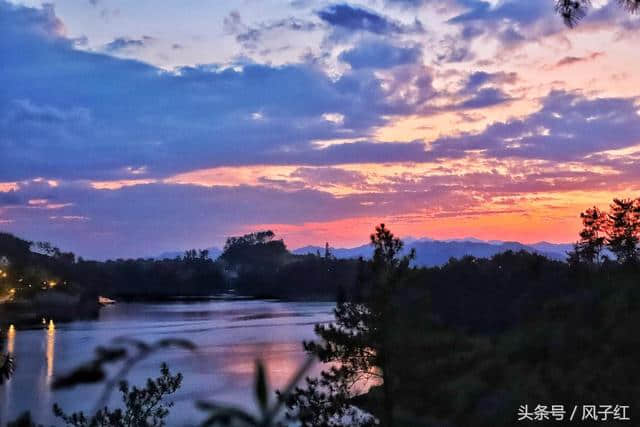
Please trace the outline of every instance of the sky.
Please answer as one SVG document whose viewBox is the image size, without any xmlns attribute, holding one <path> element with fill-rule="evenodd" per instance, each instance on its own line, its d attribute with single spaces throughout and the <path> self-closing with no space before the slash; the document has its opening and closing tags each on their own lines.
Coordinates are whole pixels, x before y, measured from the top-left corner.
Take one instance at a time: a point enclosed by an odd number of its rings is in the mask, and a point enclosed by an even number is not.
<svg viewBox="0 0 640 427">
<path fill-rule="evenodd" d="M 86 258 L 146 257 L 169 251 L 222 245 L 227 236 L 272 228 L 292 248 L 307 245 L 355 246 L 365 242 L 376 224 L 384 221 L 396 235 L 445 239 L 472 236 L 482 239 L 564 242 L 576 241 L 580 211 L 594 205 L 605 207 L 613 197 L 637 197 L 640 190 L 640 66 L 640 17 L 621 9 L 615 0 L 595 0 L 580 26 L 570 30 L 554 12 L 553 0 L 367 0 L 340 2 L 301 0 L 56 0 L 47 2 L 0 0 L 0 229 L 34 241 L 49 241 Z"/>
</svg>

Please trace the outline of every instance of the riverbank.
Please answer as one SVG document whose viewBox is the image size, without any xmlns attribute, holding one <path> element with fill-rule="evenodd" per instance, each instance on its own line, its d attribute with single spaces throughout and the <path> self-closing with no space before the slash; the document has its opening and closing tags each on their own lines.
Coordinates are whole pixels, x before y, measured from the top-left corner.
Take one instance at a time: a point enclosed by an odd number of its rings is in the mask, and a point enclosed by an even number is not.
<svg viewBox="0 0 640 427">
<path fill-rule="evenodd" d="M 101 305 L 95 296 L 74 295 L 60 292 L 48 292 L 38 295 L 31 299 L 19 299 L 3 303 L 0 312 L 0 328 L 5 329 L 11 324 L 17 327 L 28 328 L 40 325 L 53 318 L 57 322 L 68 322 L 76 320 L 97 319 Z"/>
</svg>

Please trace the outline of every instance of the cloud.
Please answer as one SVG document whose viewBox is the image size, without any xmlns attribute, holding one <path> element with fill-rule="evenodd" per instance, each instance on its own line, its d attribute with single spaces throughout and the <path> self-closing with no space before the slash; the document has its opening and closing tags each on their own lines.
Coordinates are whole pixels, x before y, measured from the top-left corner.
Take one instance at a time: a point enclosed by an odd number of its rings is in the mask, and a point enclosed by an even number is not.
<svg viewBox="0 0 640 427">
<path fill-rule="evenodd" d="M 421 22 L 416 18 L 413 24 L 407 25 L 391 19 L 370 10 L 344 3 L 329 6 L 324 9 L 320 10 L 317 14 L 320 19 L 341 32 L 333 36 L 337 38 L 345 36 L 345 30 L 347 33 L 360 32 L 367 32 L 379 35 L 390 35 L 414 33 L 423 33 L 424 29 Z"/>
<path fill-rule="evenodd" d="M 542 1 L 505 0 L 497 2 L 491 2 L 484 0 L 455 0 L 464 11 L 451 18 L 448 22 L 461 27 L 462 38 L 466 40 L 472 40 L 480 36 L 495 38 L 506 48 L 513 47 L 527 41 L 538 41 L 543 37 L 551 36 L 568 30 L 562 19 L 556 12 L 552 2 Z M 633 16 L 622 8 L 618 0 L 606 0 L 587 9 L 586 15 L 581 21 L 576 31 L 592 31 L 605 28 L 617 29 L 623 27 L 626 31 L 620 33 L 622 38 L 626 32 L 637 30 L 637 23 Z M 583 6 L 589 2 L 582 2 Z"/>
<path fill-rule="evenodd" d="M 438 139 L 431 144 L 429 155 L 435 158 L 456 158 L 463 157 L 470 151 L 481 151 L 488 158 L 505 158 L 542 159 L 561 161 L 583 161 L 588 154 L 634 146 L 640 143 L 640 116 L 634 98 L 587 98 L 578 94 L 555 90 L 542 100 L 542 109 L 522 119 L 514 119 L 501 123 L 492 124 L 480 133 Z"/>
<path fill-rule="evenodd" d="M 438 62 L 445 63 L 456 63 L 473 60 L 476 55 L 472 52 L 470 44 L 468 40 L 456 38 L 452 36 L 447 36 L 442 39 L 440 43 L 442 50 L 442 52 L 437 55 Z"/>
<path fill-rule="evenodd" d="M 581 57 L 571 56 L 567 56 L 563 58 L 555 64 L 555 68 L 566 66 L 573 65 L 577 63 L 589 62 L 594 60 L 602 56 L 604 56 L 604 52 L 594 52 L 586 56 Z"/>
<path fill-rule="evenodd" d="M 237 42 L 244 46 L 245 48 L 256 49 L 258 45 L 269 33 L 277 31 L 310 32 L 315 30 L 319 27 L 317 23 L 292 17 L 263 22 L 253 26 L 249 26 L 244 23 L 240 14 L 238 11 L 232 11 L 224 18 L 223 27 L 225 33 L 235 36 Z"/>
<path fill-rule="evenodd" d="M 507 0 L 500 2 L 495 6 L 491 6 L 491 3 L 481 0 L 466 0 L 461 3 L 469 7 L 466 11 L 449 20 L 452 23 L 461 23 L 479 21 L 486 23 L 493 22 L 498 22 L 506 20 L 523 24 L 531 24 L 545 16 L 553 16 L 553 6 L 547 2 L 539 1 L 534 2 L 515 0 Z"/>
<path fill-rule="evenodd" d="M 301 179 L 314 185 L 328 185 L 333 186 L 338 185 L 359 186 L 364 183 L 365 177 L 362 173 L 333 167 L 315 167 L 317 168 L 301 167 L 292 172 L 289 177 Z"/>
<path fill-rule="evenodd" d="M 414 8 L 420 6 L 428 1 L 429 0 L 385 0 L 385 3 L 389 5 L 395 5 L 406 8 Z"/>
<path fill-rule="evenodd" d="M 478 71 L 470 74 L 462 90 L 463 93 L 470 93 L 488 84 L 514 84 L 517 80 L 517 74 L 513 72 L 509 73 L 503 72 L 491 73 L 482 71 Z"/>
<path fill-rule="evenodd" d="M 7 54 L 11 47 L 11 42 L 13 38 L 18 36 L 28 41 L 32 41 L 36 40 L 42 43 L 57 43 L 68 44 L 71 42 L 64 38 L 66 31 L 65 27 L 61 20 L 56 17 L 54 6 L 49 3 L 44 4 L 41 8 L 28 8 L 10 3 L 5 1 L 0 1 L 0 23 L 3 37 L 0 47 L 2 53 Z"/>
<path fill-rule="evenodd" d="M 281 223 L 302 224 L 308 221 L 332 221 L 347 217 L 399 214 L 416 205 L 437 206 L 444 205 L 451 195 L 437 186 L 423 189 L 419 194 L 360 194 L 338 197 L 326 192 L 307 189 L 288 191 L 259 186 L 207 187 L 187 185 L 152 184 L 127 187 L 116 190 L 96 190 L 82 185 L 63 185 L 53 188 L 32 188 L 27 184 L 17 192 L 22 201 L 46 194 L 53 200 L 75 202 L 54 211 L 31 208 L 27 205 L 11 207 L 1 219 L 9 222 L 5 229 L 30 238 L 51 240 L 67 250 L 73 250 L 84 256 L 94 257 L 141 256 L 182 247 L 206 247 L 223 241 L 225 236 L 245 229 L 248 224 Z M 304 175 L 310 172 L 302 170 L 299 174 Z"/>
<path fill-rule="evenodd" d="M 301 167 L 292 172 L 282 187 L 272 179 L 261 180 L 261 184 L 207 187 L 195 185 L 158 183 L 125 187 L 114 190 L 100 190 L 92 188 L 86 183 L 59 183 L 55 187 L 44 181 L 21 182 L 15 190 L 0 194 L 0 219 L 5 229 L 35 240 L 51 240 L 65 249 L 90 257 L 141 256 L 178 248 L 203 247 L 221 243 L 227 235 L 247 231 L 262 224 L 285 224 L 302 226 L 309 222 L 325 223 L 350 218 L 382 218 L 390 216 L 401 216 L 418 218 L 463 217 L 488 213 L 514 213 L 513 203 L 526 204 L 528 195 L 550 192 L 607 190 L 617 186 L 625 188 L 639 179 L 640 157 L 625 159 L 619 173 L 607 174 L 586 168 L 579 170 L 564 168 L 552 161 L 532 164 L 499 163 L 476 156 L 468 161 L 476 161 L 484 167 L 479 171 L 464 171 L 457 163 L 443 163 L 428 173 L 407 165 L 405 171 L 384 176 L 334 167 Z M 349 187 L 358 191 L 338 195 L 310 188 L 311 186 Z M 602 159 L 599 164 L 613 165 L 614 161 Z M 292 185 L 299 179 L 303 185 Z"/>
<path fill-rule="evenodd" d="M 0 181 L 13 181 L 38 177 L 77 179 L 130 179 L 132 169 L 145 170 L 145 177 L 165 176 L 184 171 L 222 165 L 258 164 L 270 161 L 286 162 L 288 156 L 315 159 L 319 158 L 312 141 L 351 138 L 365 138 L 395 115 L 410 114 L 421 109 L 434 95 L 429 69 L 402 70 L 382 77 L 368 69 L 354 69 L 335 78 L 312 64 L 273 66 L 248 63 L 222 67 L 215 64 L 181 68 L 171 73 L 144 63 L 78 50 L 60 32 L 61 24 L 51 9 L 27 8 L 0 4 L 9 20 L 0 29 L 3 66 L 0 70 L 4 103 L 0 104 Z M 328 114 L 340 117 L 339 121 L 326 120 Z M 16 52 L 32 52 L 21 56 Z"/>
<path fill-rule="evenodd" d="M 454 107 L 458 109 L 476 109 L 485 108 L 501 104 L 511 100 L 511 97 L 509 96 L 500 89 L 496 88 L 482 88 L 470 98 L 464 101 L 460 104 Z"/>
<path fill-rule="evenodd" d="M 125 37 L 119 37 L 106 44 L 104 47 L 105 50 L 109 52 L 114 52 L 145 47 L 155 39 L 149 36 L 144 36 L 139 39 L 133 39 Z"/>
<path fill-rule="evenodd" d="M 464 40 L 470 41 L 482 35 L 497 39 L 505 47 L 515 46 L 529 39 L 534 39 L 557 32 L 564 28 L 560 19 L 555 15 L 553 5 L 546 1 L 533 1 L 505 0 L 493 5 L 487 1 L 481 0 L 458 0 L 459 5 L 463 7 L 464 11 L 449 20 L 450 24 L 459 25 L 462 29 L 462 36 Z"/>
<path fill-rule="evenodd" d="M 374 68 L 381 69 L 392 68 L 396 66 L 417 63 L 422 59 L 422 50 L 420 46 L 411 46 L 407 47 L 397 46 L 390 43 L 378 41 L 369 41 L 343 52 L 339 55 L 339 59 L 344 62 L 349 64 L 353 69 L 364 68 Z"/>
</svg>

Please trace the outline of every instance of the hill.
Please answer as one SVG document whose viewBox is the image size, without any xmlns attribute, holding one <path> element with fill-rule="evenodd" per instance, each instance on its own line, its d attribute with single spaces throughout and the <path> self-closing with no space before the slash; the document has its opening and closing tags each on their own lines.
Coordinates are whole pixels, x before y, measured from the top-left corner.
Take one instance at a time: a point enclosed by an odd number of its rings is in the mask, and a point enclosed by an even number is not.
<svg viewBox="0 0 640 427">
<path fill-rule="evenodd" d="M 442 240 L 420 239 L 407 239 L 405 250 L 416 249 L 415 265 L 422 267 L 428 267 L 444 265 L 451 258 L 459 259 L 469 255 L 478 258 L 489 258 L 497 254 L 511 250 L 515 252 L 523 250 L 527 252 L 543 255 L 553 260 L 567 260 L 566 252 L 573 247 L 569 244 L 556 244 L 545 242 L 527 245 L 518 242 L 484 241 L 472 238 Z M 372 254 L 372 247 L 367 244 L 351 248 L 331 248 L 331 253 L 339 259 L 362 258 L 370 258 Z M 307 246 L 294 250 L 293 253 L 298 255 L 324 253 L 324 247 L 316 246 Z"/>
</svg>

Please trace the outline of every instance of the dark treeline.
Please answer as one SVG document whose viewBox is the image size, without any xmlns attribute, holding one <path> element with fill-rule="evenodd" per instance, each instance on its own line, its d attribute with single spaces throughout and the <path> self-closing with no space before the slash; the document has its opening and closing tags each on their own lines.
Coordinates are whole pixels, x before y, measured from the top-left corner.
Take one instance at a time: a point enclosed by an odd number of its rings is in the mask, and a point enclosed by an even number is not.
<svg viewBox="0 0 640 427">
<path fill-rule="evenodd" d="M 173 259 L 156 260 L 148 259 L 111 260 L 103 262 L 82 260 L 71 253 L 65 253 L 48 243 L 32 243 L 5 233 L 0 233 L 0 258 L 4 277 L 0 281 L 1 290 L 5 291 L 14 289 L 16 298 L 24 297 L 29 298 L 51 291 L 73 293 L 82 293 L 112 297 L 155 297 L 185 295 L 209 295 L 224 290 L 226 285 L 221 265 L 208 257 L 207 251 L 187 251 L 184 256 Z"/>
<path fill-rule="evenodd" d="M 209 296 L 233 291 L 242 296 L 293 299 L 316 299 L 331 300 L 354 283 L 357 266 L 356 260 L 338 260 L 328 252 L 322 255 L 295 255 L 289 252 L 282 240 L 276 240 L 273 231 L 264 231 L 228 239 L 224 252 L 218 259 L 211 259 L 207 250 L 188 250 L 184 255 L 171 259 L 122 259 L 103 261 L 90 261 L 62 251 L 48 243 L 32 243 L 6 233 L 0 233 L 0 296 L 12 292 L 14 299 L 31 299 L 53 293 L 82 294 L 120 299 L 152 299 L 187 296 Z"/>
</svg>

